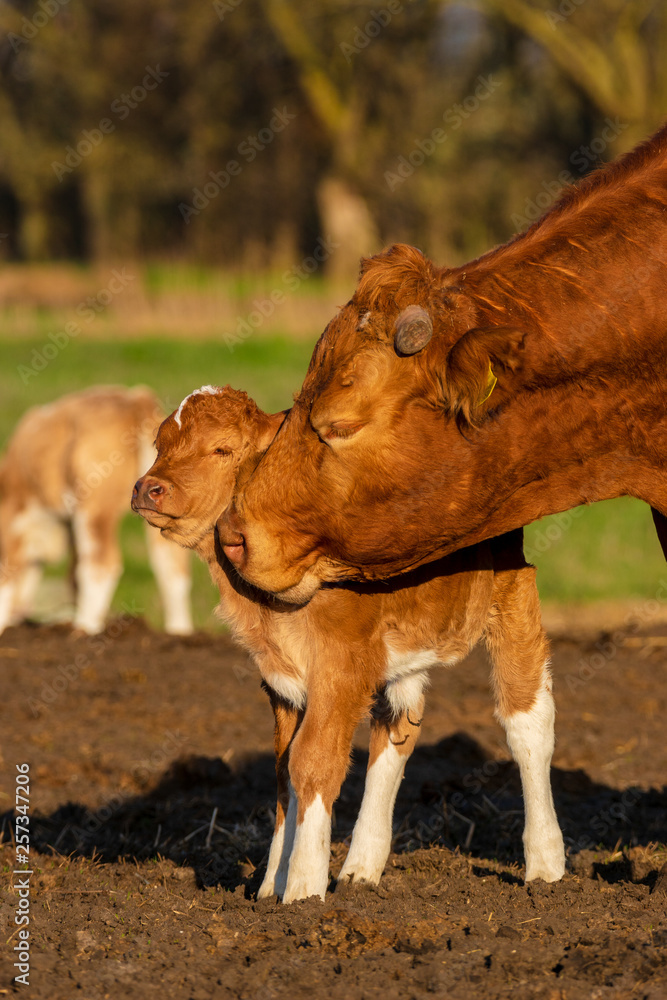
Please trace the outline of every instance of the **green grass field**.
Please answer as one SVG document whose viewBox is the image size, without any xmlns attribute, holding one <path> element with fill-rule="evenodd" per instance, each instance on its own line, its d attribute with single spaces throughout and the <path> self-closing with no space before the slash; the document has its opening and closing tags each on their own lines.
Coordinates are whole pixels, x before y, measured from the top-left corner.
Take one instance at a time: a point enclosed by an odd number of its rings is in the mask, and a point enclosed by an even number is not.
<svg viewBox="0 0 667 1000">
<path fill-rule="evenodd" d="M 97 383 L 148 384 L 156 390 L 168 410 L 175 407 L 187 393 L 205 383 L 228 384 L 245 389 L 268 411 L 286 407 L 303 379 L 314 340 L 291 340 L 286 336 L 261 334 L 237 346 L 233 352 L 217 342 L 154 337 L 147 339 L 86 341 L 74 339 L 38 373 L 25 376 L 46 343 L 41 334 L 35 339 L 9 337 L 0 342 L 3 362 L 0 378 L 0 444 L 5 442 L 19 416 L 31 405 L 47 402 L 67 392 Z M 599 600 L 641 600 L 654 597 L 667 572 L 647 506 L 625 497 L 543 521 L 526 529 L 526 546 L 529 557 L 537 566 L 541 598 L 553 602 L 587 602 Z M 117 611 L 125 605 L 140 607 L 153 624 L 161 621 L 156 590 L 146 562 L 141 519 L 129 514 L 122 528 L 125 571 L 113 604 Z M 195 616 L 198 624 L 213 627 L 212 612 L 216 597 L 205 567 L 198 563 L 195 568 Z"/>
</svg>

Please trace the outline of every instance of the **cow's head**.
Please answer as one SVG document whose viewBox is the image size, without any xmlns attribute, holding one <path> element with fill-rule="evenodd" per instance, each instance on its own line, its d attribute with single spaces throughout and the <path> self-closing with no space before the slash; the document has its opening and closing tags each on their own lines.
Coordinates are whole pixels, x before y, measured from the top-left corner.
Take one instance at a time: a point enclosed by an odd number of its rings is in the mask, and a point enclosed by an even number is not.
<svg viewBox="0 0 667 1000">
<path fill-rule="evenodd" d="M 216 520 L 229 503 L 239 477 L 251 469 L 271 441 L 285 414 L 264 414 L 245 393 L 231 389 L 207 386 L 194 392 L 161 424 L 156 437 L 157 458 L 147 473 L 138 480 L 133 491 L 131 506 L 151 524 L 161 529 L 161 533 L 188 548 L 196 548 L 205 535 L 212 535 Z"/>
<path fill-rule="evenodd" d="M 400 245 L 362 263 L 360 282 L 354 296 L 328 326 L 315 349 L 302 390 L 279 433 L 232 506 L 218 522 L 219 535 L 237 569 L 249 581 L 286 599 L 300 600 L 312 594 L 323 580 L 387 577 L 428 557 L 428 526 L 444 503 L 449 509 L 464 501 L 457 482 L 448 481 L 444 458 L 468 446 L 466 438 L 508 399 L 524 335 L 508 326 L 479 328 L 480 308 L 451 278 L 456 272 L 438 271 L 417 249 Z"/>
</svg>

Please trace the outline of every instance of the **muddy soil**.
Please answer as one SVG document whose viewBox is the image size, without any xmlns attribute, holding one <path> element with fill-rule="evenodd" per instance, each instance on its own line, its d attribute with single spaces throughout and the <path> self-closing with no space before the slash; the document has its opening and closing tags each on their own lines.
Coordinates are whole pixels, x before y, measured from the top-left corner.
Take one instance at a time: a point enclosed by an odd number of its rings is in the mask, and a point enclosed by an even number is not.
<svg viewBox="0 0 667 1000">
<path fill-rule="evenodd" d="M 541 998 L 667 998 L 667 798 L 667 757 L 663 735 L 667 693 L 667 630 L 641 615 L 615 634 L 553 642 L 558 737 L 553 774 L 556 806 L 569 850 L 568 873 L 560 884 L 522 883 L 522 801 L 518 777 L 492 713 L 486 658 L 481 649 L 455 670 L 434 672 L 420 746 L 409 763 L 396 807 L 394 848 L 380 886 L 331 891 L 325 902 L 310 900 L 284 907 L 274 900 L 255 901 L 271 834 L 274 789 L 271 712 L 249 661 L 227 638 L 203 633 L 181 641 L 151 631 L 139 621 L 117 619 L 101 638 L 74 637 L 66 626 L 10 628 L 0 639 L 1 829 L 1 893 L 0 994 L 59 1000 L 110 998 L 345 998 Z M 331 867 L 332 880 L 342 863 L 362 791 L 367 732 L 359 731 L 353 767 L 336 808 Z M 30 876 L 13 875 L 16 864 L 16 776 L 29 773 Z M 16 957 L 23 929 L 30 929 L 28 985 L 14 981 Z M 16 884 L 28 879 L 29 926 L 14 923 L 26 909 Z"/>
</svg>

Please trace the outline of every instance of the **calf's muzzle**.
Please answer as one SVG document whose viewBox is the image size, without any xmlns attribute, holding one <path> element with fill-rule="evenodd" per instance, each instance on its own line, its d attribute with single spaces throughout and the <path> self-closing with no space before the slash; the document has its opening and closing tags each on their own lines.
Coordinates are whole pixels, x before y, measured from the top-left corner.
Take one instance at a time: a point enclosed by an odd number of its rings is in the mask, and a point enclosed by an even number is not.
<svg viewBox="0 0 667 1000">
<path fill-rule="evenodd" d="M 148 509 L 159 511 L 161 508 L 161 503 L 164 496 L 168 494 L 169 490 L 168 486 L 164 483 L 159 481 L 156 477 L 145 475 L 135 483 L 132 494 L 131 506 L 133 510 Z"/>
</svg>

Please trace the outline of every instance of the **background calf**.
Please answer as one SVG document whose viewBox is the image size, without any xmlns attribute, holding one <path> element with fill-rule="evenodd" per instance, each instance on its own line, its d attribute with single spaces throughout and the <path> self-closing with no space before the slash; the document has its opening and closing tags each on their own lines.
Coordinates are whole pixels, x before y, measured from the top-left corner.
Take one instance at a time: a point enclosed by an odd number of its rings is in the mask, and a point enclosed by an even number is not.
<svg viewBox="0 0 667 1000">
<path fill-rule="evenodd" d="M 90 634 L 101 631 L 123 566 L 117 537 L 119 521 L 127 509 L 127 495 L 136 477 L 152 463 L 155 453 L 152 440 L 163 413 L 150 389 L 100 386 L 68 395 L 48 405 L 32 408 L 19 422 L 0 464 L 0 630 L 29 616 L 44 563 L 58 561 L 66 553 L 69 539 L 73 545 L 76 600 L 74 626 Z M 160 590 L 167 632 L 184 634 L 193 631 L 189 604 L 190 568 L 187 554 L 149 527 L 147 534 L 149 558 Z"/>
</svg>

